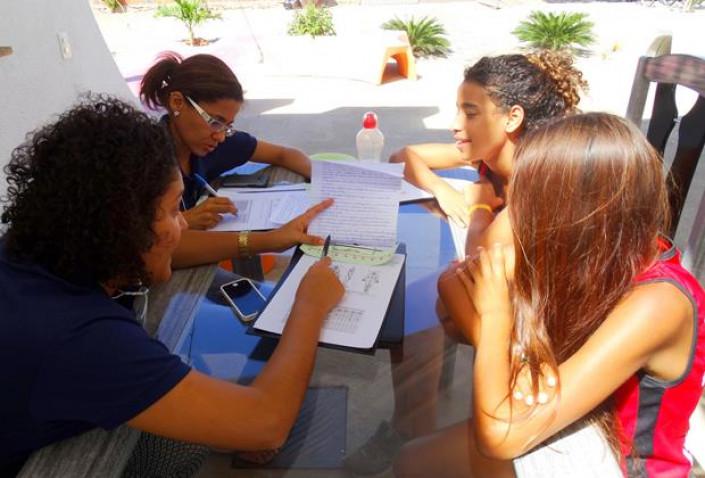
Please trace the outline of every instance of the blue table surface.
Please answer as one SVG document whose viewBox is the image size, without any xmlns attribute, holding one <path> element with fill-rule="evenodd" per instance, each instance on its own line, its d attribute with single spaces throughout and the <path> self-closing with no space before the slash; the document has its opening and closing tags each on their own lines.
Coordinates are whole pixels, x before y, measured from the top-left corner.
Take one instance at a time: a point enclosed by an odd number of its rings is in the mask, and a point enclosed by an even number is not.
<svg viewBox="0 0 705 478">
<path fill-rule="evenodd" d="M 398 220 L 398 240 L 407 244 L 405 311 L 405 334 L 409 335 L 437 325 L 435 306 L 437 295 L 436 283 L 438 276 L 456 256 L 449 227 L 446 220 L 437 212 L 435 201 L 426 201 L 421 203 L 404 204 L 400 206 Z M 238 320 L 231 309 L 206 297 L 197 314 L 190 332 L 178 353 L 194 368 L 209 375 L 242 383 L 248 383 L 259 373 L 276 344 L 275 340 L 246 334 L 247 327 Z M 475 172 L 466 170 L 443 171 L 444 176 L 476 179 Z M 273 283 L 260 284 L 262 292 L 267 295 L 272 291 Z"/>
</svg>

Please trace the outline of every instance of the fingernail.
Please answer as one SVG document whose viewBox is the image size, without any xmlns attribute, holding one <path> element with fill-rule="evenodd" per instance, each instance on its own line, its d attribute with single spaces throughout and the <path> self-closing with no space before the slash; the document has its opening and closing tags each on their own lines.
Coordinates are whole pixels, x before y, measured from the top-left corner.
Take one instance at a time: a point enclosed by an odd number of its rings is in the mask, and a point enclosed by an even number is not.
<svg viewBox="0 0 705 478">
<path fill-rule="evenodd" d="M 555 387 L 557 383 L 557 381 L 555 377 L 553 376 L 548 376 L 546 380 L 547 385 L 550 387 Z"/>
<path fill-rule="evenodd" d="M 527 396 L 524 401 L 527 406 L 530 406 L 534 404 L 534 399 L 533 395 L 527 395 Z"/>
<path fill-rule="evenodd" d="M 548 402 L 548 395 L 544 392 L 539 392 L 537 399 L 539 404 L 544 404 Z"/>
</svg>

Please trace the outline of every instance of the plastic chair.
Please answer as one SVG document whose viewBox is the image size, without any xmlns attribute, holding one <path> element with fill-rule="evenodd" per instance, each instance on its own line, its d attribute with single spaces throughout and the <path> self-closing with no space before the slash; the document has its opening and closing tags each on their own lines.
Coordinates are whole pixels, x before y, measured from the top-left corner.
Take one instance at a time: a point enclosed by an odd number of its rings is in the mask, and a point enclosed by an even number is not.
<svg viewBox="0 0 705 478">
<path fill-rule="evenodd" d="M 681 213 L 697 164 L 705 143 L 705 59 L 683 54 L 668 54 L 654 57 L 644 56 L 639 59 L 632 88 L 626 116 L 640 128 L 649 87 L 652 82 L 657 83 L 653 109 L 647 132 L 648 141 L 663 155 L 664 151 L 675 126 L 679 123 L 676 153 L 669 171 L 674 183 L 670 184 L 669 196 L 672 216 L 671 237 L 675 235 Z M 675 100 L 676 86 L 684 86 L 697 92 L 699 96 L 693 107 L 684 115 L 679 115 Z"/>
<path fill-rule="evenodd" d="M 387 64 L 391 58 L 397 62 L 397 68 L 400 75 L 410 80 L 417 80 L 415 65 L 415 58 L 407 36 L 406 32 L 402 31 L 388 31 L 381 34 L 384 41 L 382 60 L 376 82 L 378 85 L 382 84 Z"/>
</svg>

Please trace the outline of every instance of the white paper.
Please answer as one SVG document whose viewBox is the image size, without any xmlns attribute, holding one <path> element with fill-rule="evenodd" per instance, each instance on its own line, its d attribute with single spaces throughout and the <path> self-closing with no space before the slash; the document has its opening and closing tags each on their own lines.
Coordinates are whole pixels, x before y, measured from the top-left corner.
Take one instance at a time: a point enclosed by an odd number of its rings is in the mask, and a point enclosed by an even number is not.
<svg viewBox="0 0 705 478">
<path fill-rule="evenodd" d="M 396 254 L 391 261 L 383 265 L 374 266 L 334 262 L 332 266 L 345 288 L 345 293 L 341 301 L 330 313 L 324 323 L 319 340 L 322 343 L 366 349 L 373 347 L 380 330 L 405 258 L 403 254 Z M 307 255 L 303 255 L 253 326 L 257 329 L 277 334 L 281 334 L 291 311 L 295 298 L 296 291 L 303 277 L 308 270 L 318 259 Z"/>
<path fill-rule="evenodd" d="M 229 188 L 225 187 L 219 189 L 219 195 L 227 190 L 233 190 L 233 192 L 242 193 L 262 193 L 284 191 L 292 191 L 305 190 L 309 188 L 309 184 L 301 182 L 303 183 L 296 183 L 292 184 L 288 183 L 284 184 L 279 184 L 269 187 L 264 188 L 248 187 Z"/>
<path fill-rule="evenodd" d="M 248 192 L 241 192 L 233 188 L 219 189 L 219 195 L 223 197 L 228 197 L 234 203 L 238 210 L 236 215 L 228 214 L 224 214 L 222 221 L 210 230 L 217 231 L 269 230 L 277 228 L 281 224 L 273 223 L 270 219 L 272 212 L 283 199 L 293 194 L 303 195 L 307 195 L 307 191 L 289 191 L 252 193 Z"/>
<path fill-rule="evenodd" d="M 468 232 L 468 228 L 465 228 L 457 225 L 451 221 L 448 221 L 452 238 L 456 253 L 456 258 L 460 260 L 464 260 L 466 255 L 466 244 Z"/>
<path fill-rule="evenodd" d="M 402 187 L 399 202 L 404 203 L 428 199 L 432 199 L 434 195 L 404 180 L 402 183 Z M 462 191 L 465 186 L 469 184 L 473 184 L 475 182 L 469 180 L 454 178 L 442 178 L 445 182 L 458 191 Z"/>
<path fill-rule="evenodd" d="M 330 235 L 333 243 L 359 245 L 377 248 L 393 248 L 396 243 L 398 200 L 401 188 L 401 171 L 398 165 L 385 165 L 394 166 L 398 173 L 387 173 L 379 170 L 379 163 L 362 167 L 358 164 L 338 162 L 317 161 L 312 164 L 312 195 L 317 199 L 334 198 L 334 204 L 315 218 L 309 226 L 309 233 L 323 237 Z"/>
<path fill-rule="evenodd" d="M 275 208 L 274 208 L 270 217 L 270 222 L 277 224 L 284 224 L 296 217 L 304 213 L 315 204 L 315 202 L 312 197 L 307 194 L 288 194 L 280 200 Z"/>
<path fill-rule="evenodd" d="M 402 203 L 410 202 L 428 199 L 432 199 L 434 195 L 422 189 L 417 187 L 406 180 L 402 180 L 402 187 L 399 202 Z"/>
</svg>

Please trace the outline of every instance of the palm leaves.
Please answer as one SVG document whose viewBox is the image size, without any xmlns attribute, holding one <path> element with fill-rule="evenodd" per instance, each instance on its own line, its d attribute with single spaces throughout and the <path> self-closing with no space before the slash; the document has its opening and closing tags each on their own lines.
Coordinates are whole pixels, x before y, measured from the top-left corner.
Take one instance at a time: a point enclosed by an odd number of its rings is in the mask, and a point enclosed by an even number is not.
<svg viewBox="0 0 705 478">
<path fill-rule="evenodd" d="M 444 27 L 436 18 L 430 17 L 423 17 L 417 21 L 413 16 L 407 22 L 396 17 L 384 23 L 381 27 L 386 30 L 401 30 L 406 32 L 415 57 L 437 56 L 446 57 L 451 51 L 449 41 L 443 36 L 447 34 Z"/>
<path fill-rule="evenodd" d="M 593 23 L 587 20 L 588 14 L 575 12 L 575 13 L 562 12 L 558 14 L 533 11 L 527 20 L 522 21 L 516 29 L 512 32 L 520 41 L 529 43 L 533 48 L 558 50 L 567 49 L 574 49 L 574 45 L 586 47 L 595 42 L 595 37 L 592 31 Z"/>
<path fill-rule="evenodd" d="M 187 27 L 189 35 L 189 43 L 195 46 L 195 39 L 193 27 L 202 23 L 210 19 L 220 19 L 221 15 L 212 12 L 206 5 L 202 4 L 201 0 L 174 0 L 175 5 L 164 5 L 159 7 L 156 13 L 156 17 L 172 17 L 178 19 Z"/>
</svg>

